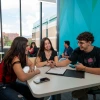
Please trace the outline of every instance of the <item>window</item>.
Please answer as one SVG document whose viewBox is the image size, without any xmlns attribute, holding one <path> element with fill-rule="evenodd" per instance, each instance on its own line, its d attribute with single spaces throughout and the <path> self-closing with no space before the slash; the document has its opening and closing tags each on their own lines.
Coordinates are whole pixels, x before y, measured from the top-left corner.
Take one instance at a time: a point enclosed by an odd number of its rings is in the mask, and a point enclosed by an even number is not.
<svg viewBox="0 0 100 100">
<path fill-rule="evenodd" d="M 42 29 L 43 27 L 42 33 L 42 37 L 46 37 L 45 36 L 49 38 L 51 41 L 54 48 L 54 49 L 58 49 L 56 47 L 57 43 L 56 42 L 57 35 L 56 37 L 57 32 L 56 28 L 57 24 L 57 4 L 56 3 L 52 3 L 48 2 L 49 3 L 46 2 L 41 3 L 44 5 L 42 5 L 43 9 L 42 11 L 43 15 L 43 20 Z"/>
<path fill-rule="evenodd" d="M 31 44 L 32 41 L 36 42 L 36 37 L 34 36 L 37 36 L 33 34 L 34 32 L 33 31 L 33 27 L 34 23 L 36 23 L 40 18 L 39 13 L 40 15 L 40 11 L 39 6 L 40 6 L 38 0 L 22 0 L 21 4 L 22 2 L 22 7 L 21 5 L 22 9 L 22 36 L 26 37 L 29 41 Z M 38 45 L 37 42 L 36 45 Z"/>
<path fill-rule="evenodd" d="M 6 48 L 10 48 L 8 47 L 12 45 L 11 44 L 14 38 L 18 36 L 19 36 L 19 1 L 17 0 L 1 0 L 2 10 L 2 27 L 3 41 L 3 45 L 4 49 Z"/>
</svg>

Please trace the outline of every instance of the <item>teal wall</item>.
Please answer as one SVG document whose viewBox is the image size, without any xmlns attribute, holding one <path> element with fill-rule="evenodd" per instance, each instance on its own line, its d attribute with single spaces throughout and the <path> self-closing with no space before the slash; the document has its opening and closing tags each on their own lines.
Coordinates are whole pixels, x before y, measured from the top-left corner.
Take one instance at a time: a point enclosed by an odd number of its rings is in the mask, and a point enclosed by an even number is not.
<svg viewBox="0 0 100 100">
<path fill-rule="evenodd" d="M 61 54 L 63 51 L 64 47 L 63 45 L 65 40 L 69 40 L 71 42 L 71 46 L 74 48 L 78 47 L 76 38 L 81 32 L 88 31 L 92 32 L 95 38 L 95 41 L 93 45 L 99 46 L 100 48 L 100 41 L 99 43 L 100 39 L 100 0 L 58 0 L 60 9 L 58 12 L 59 14 L 59 24 L 58 24 L 60 29 L 59 30 L 59 53 Z"/>
</svg>

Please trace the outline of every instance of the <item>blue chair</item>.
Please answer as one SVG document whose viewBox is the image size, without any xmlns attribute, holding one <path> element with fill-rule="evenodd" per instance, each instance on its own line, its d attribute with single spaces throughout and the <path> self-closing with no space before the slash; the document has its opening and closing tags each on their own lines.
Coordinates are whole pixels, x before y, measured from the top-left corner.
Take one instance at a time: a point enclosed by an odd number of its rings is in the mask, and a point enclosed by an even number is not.
<svg viewBox="0 0 100 100">
<path fill-rule="evenodd" d="M 96 94 L 100 94 L 100 89 L 96 90 L 91 90 L 87 93 L 93 95 L 93 100 L 96 100 Z"/>
</svg>

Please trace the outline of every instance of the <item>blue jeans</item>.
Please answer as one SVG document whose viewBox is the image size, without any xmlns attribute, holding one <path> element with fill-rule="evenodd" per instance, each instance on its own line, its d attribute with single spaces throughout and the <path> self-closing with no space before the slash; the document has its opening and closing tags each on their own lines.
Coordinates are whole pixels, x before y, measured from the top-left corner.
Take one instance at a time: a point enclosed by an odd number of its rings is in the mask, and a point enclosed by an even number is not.
<svg viewBox="0 0 100 100">
<path fill-rule="evenodd" d="M 3 85 L 0 85 L 0 100 L 39 100 L 37 98 L 33 97 L 27 85 L 26 84 L 18 83 L 20 82 L 16 82 L 12 83 Z"/>
</svg>

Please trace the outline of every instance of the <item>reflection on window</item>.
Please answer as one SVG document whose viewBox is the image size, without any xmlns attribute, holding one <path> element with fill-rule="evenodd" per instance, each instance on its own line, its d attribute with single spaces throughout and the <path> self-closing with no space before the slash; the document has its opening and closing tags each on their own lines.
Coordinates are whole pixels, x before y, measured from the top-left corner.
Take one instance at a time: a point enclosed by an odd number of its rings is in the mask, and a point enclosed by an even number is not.
<svg viewBox="0 0 100 100">
<path fill-rule="evenodd" d="M 42 2 L 42 39 L 44 37 L 48 37 L 51 41 L 53 45 L 54 49 L 56 49 L 56 36 L 57 30 L 56 29 L 56 25 L 57 21 L 56 23 L 57 19 L 57 7 L 56 3 L 52 3 Z M 40 31 L 40 24 L 39 26 L 40 20 L 38 20 L 35 24 L 34 22 L 33 33 L 34 35 L 35 33 L 36 38 L 33 39 L 36 39 L 36 42 L 39 46 L 40 40 L 39 41 L 40 34 L 39 29 Z"/>
<path fill-rule="evenodd" d="M 19 36 L 19 1 L 17 0 L 1 0 L 2 8 L 2 30 L 3 34 L 2 32 L 3 36 L 3 47 L 6 48 L 10 46 L 11 46 L 11 44 L 14 38 L 18 36 Z"/>
<path fill-rule="evenodd" d="M 22 36 L 26 37 L 29 41 L 30 44 L 32 41 L 36 42 L 36 38 L 35 35 L 32 34 L 33 24 L 34 23 L 41 18 L 40 17 L 39 15 L 40 13 L 39 5 L 40 7 L 38 0 L 21 0 L 22 2 Z M 37 43 L 36 44 L 37 46 Z"/>
</svg>

